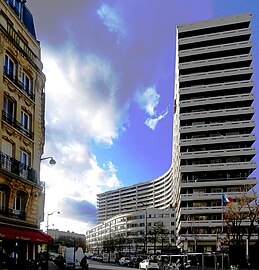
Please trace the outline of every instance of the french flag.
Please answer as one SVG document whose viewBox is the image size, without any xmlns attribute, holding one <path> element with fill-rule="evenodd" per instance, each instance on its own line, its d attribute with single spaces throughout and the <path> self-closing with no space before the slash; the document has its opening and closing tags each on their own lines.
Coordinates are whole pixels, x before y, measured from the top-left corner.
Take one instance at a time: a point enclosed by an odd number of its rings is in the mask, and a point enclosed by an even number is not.
<svg viewBox="0 0 259 270">
<path fill-rule="evenodd" d="M 233 201 L 233 199 L 224 195 L 223 193 L 222 195 L 222 202 L 225 203 L 232 203 Z"/>
</svg>

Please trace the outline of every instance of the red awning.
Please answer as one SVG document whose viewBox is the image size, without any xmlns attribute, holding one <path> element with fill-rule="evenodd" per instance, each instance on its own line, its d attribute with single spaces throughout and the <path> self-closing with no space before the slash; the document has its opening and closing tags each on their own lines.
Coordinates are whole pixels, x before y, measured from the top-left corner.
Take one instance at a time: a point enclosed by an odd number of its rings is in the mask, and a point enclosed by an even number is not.
<svg viewBox="0 0 259 270">
<path fill-rule="evenodd" d="M 34 242 L 47 243 L 53 240 L 52 237 L 45 233 L 39 230 L 27 229 L 26 229 L 15 227 L 4 226 L 0 225 L 0 238 L 13 239 L 21 240 L 30 241 Z"/>
</svg>

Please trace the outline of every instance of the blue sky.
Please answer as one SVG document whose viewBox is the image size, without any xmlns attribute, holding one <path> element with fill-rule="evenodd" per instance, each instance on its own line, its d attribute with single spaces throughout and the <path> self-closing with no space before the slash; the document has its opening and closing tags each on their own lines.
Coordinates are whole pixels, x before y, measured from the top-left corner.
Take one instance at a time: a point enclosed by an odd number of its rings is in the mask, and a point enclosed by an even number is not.
<svg viewBox="0 0 259 270">
<path fill-rule="evenodd" d="M 46 182 L 46 214 L 59 209 L 61 215 L 51 215 L 50 224 L 55 224 L 51 228 L 74 231 L 83 233 L 95 224 L 96 210 L 96 194 L 112 189 L 154 179 L 165 173 L 171 165 L 172 145 L 175 47 L 175 35 L 176 25 L 186 23 L 249 12 L 253 13 L 252 23 L 254 48 L 253 48 L 255 72 L 253 76 L 256 85 L 259 67 L 258 34 L 259 2 L 252 0 L 83 0 L 70 1 L 65 0 L 28 0 L 27 4 L 34 16 L 37 37 L 42 47 L 42 59 L 46 76 L 46 133 L 45 156 L 53 155 L 57 162 L 54 167 L 42 162 L 41 179 Z M 258 108 L 258 100 L 253 105 Z"/>
</svg>

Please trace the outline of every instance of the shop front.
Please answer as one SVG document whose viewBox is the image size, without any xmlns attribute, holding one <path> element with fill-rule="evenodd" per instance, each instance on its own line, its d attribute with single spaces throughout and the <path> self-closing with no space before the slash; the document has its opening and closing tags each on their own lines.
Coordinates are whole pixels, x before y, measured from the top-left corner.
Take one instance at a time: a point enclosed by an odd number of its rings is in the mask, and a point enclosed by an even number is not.
<svg viewBox="0 0 259 270">
<path fill-rule="evenodd" d="M 30 269 L 42 256 L 42 254 L 46 253 L 48 249 L 48 245 L 53 239 L 42 231 L 38 229 L 33 229 L 25 227 L 11 226 L 5 226 L 0 224 L 0 269 Z"/>
</svg>

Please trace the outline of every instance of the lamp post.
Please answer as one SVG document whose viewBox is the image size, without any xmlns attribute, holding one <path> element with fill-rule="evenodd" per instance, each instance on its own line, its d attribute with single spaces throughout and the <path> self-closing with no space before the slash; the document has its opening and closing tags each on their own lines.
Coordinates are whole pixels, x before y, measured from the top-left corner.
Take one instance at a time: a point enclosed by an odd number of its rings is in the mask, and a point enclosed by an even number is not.
<svg viewBox="0 0 259 270">
<path fill-rule="evenodd" d="M 49 156 L 48 157 L 44 157 L 39 160 L 41 161 L 45 160 L 50 159 L 49 164 L 51 165 L 55 165 L 56 163 L 56 162 L 53 157 Z"/>
<path fill-rule="evenodd" d="M 145 252 L 147 256 L 147 205 L 140 201 L 140 202 L 145 208 Z"/>
<path fill-rule="evenodd" d="M 47 230 L 47 234 L 48 234 L 49 222 L 49 216 L 53 215 L 56 211 L 59 215 L 60 213 L 60 212 L 56 210 L 50 213 L 47 213 L 47 225 L 46 226 Z"/>
</svg>

